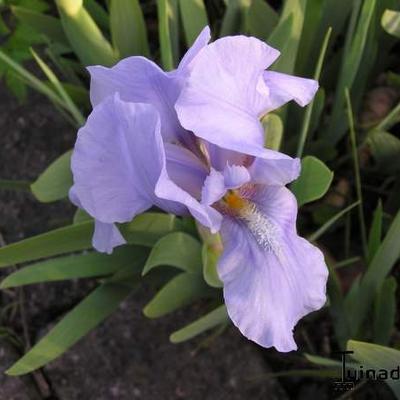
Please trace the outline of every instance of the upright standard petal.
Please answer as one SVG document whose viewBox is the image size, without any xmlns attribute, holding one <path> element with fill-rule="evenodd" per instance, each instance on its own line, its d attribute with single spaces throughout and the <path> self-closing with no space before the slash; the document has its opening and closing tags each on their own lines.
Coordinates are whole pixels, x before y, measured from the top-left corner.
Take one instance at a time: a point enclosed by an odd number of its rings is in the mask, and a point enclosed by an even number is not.
<svg viewBox="0 0 400 400">
<path fill-rule="evenodd" d="M 179 123 L 174 107 L 174 105 L 180 93 L 182 85 L 181 80 L 176 79 L 163 71 L 153 62 L 143 57 L 133 56 L 122 60 L 110 69 L 102 66 L 94 66 L 88 67 L 91 77 L 90 96 L 93 107 L 101 102 L 107 97 L 119 93 L 122 100 L 130 102 L 136 102 L 150 104 L 154 106 L 160 114 L 161 122 L 161 133 L 164 139 L 170 141 L 179 141 L 185 133 Z"/>
<path fill-rule="evenodd" d="M 319 86 L 317 80 L 302 78 L 272 71 L 266 71 L 263 76 L 264 83 L 265 83 L 269 90 L 268 101 L 264 110 L 264 113 L 271 111 L 280 107 L 289 101 L 293 100 L 301 106 L 304 106 L 311 102 L 317 91 Z"/>
<path fill-rule="evenodd" d="M 211 38 L 210 28 L 206 25 L 200 33 L 193 44 L 188 50 L 180 62 L 177 70 L 180 72 L 185 73 L 190 71 L 192 67 L 192 63 L 195 58 L 200 51 L 207 45 Z"/>
<path fill-rule="evenodd" d="M 268 97 L 268 89 L 261 79 L 265 69 L 273 63 L 279 55 L 278 51 L 255 38 L 240 36 L 222 38 L 206 46 L 196 57 L 189 77 L 175 107 L 182 125 L 196 135 L 208 141 L 224 148 L 244 153 L 251 154 L 263 144 L 263 129 L 258 119 L 265 108 Z"/>
<path fill-rule="evenodd" d="M 327 269 L 321 251 L 297 235 L 295 225 L 297 206 L 294 197 L 285 187 L 270 186 L 251 194 L 252 207 L 241 217 L 228 216 L 224 218 L 221 233 L 224 244 L 224 252 L 219 262 L 218 273 L 224 284 L 224 298 L 230 318 L 245 336 L 264 347 L 274 346 L 278 351 L 287 352 L 297 348 L 293 338 L 293 329 L 298 320 L 307 314 L 322 307 L 326 299 L 325 293 L 327 277 Z"/>
</svg>

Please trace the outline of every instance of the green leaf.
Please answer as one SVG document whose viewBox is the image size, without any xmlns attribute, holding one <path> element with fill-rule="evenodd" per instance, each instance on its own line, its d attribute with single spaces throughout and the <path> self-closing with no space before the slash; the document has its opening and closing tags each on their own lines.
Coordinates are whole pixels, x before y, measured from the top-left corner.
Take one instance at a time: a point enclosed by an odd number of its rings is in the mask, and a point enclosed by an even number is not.
<svg viewBox="0 0 400 400">
<path fill-rule="evenodd" d="M 129 280 L 122 282 L 105 283 L 96 289 L 72 310 L 43 338 L 26 354 L 11 367 L 6 373 L 13 376 L 25 374 L 37 369 L 60 356 L 64 352 L 116 310 L 118 306 L 131 292 L 134 286 L 138 281 L 138 277 L 134 276 Z"/>
<path fill-rule="evenodd" d="M 386 10 L 382 16 L 381 23 L 385 31 L 394 36 L 398 38 L 400 38 L 400 12 L 392 10 Z"/>
<path fill-rule="evenodd" d="M 167 235 L 160 239 L 154 246 L 143 269 L 143 276 L 156 267 L 164 265 L 168 265 L 173 266 L 187 272 L 198 273 L 201 269 L 201 246 L 199 242 L 191 236 L 185 233 L 179 232 L 175 232 Z"/>
<path fill-rule="evenodd" d="M 367 235 L 365 223 L 365 219 L 363 205 L 363 200 L 359 159 L 358 148 L 357 144 L 353 112 L 350 98 L 350 94 L 348 88 L 345 88 L 345 95 L 347 108 L 347 112 L 349 127 L 350 141 L 351 145 L 353 162 L 355 181 L 355 185 L 357 196 L 359 203 L 358 209 L 361 238 L 364 256 L 366 259 L 368 250 L 367 241 Z"/>
<path fill-rule="evenodd" d="M 72 151 L 68 151 L 58 158 L 52 163 L 47 168 L 31 186 L 32 192 L 37 199 L 42 202 L 50 202 L 62 199 L 68 196 L 68 192 L 73 183 L 72 174 L 70 167 L 70 163 Z"/>
<path fill-rule="evenodd" d="M 175 223 L 175 216 L 170 214 L 146 212 L 148 213 L 141 214 L 137 216 L 130 222 L 119 226 L 121 232 L 128 243 L 150 247 L 155 246 L 159 239 L 176 230 Z"/>
<path fill-rule="evenodd" d="M 63 109 L 65 108 L 65 104 L 63 100 L 50 88 L 47 85 L 37 78 L 21 65 L 16 62 L 4 52 L 0 50 L 0 60 L 4 62 L 10 69 L 12 73 L 19 77 L 23 82 L 44 95 L 52 102 Z"/>
<path fill-rule="evenodd" d="M 178 18 L 178 0 L 157 0 L 159 35 L 161 58 L 164 69 L 169 70 L 174 69 L 179 57 L 179 41 Z"/>
<path fill-rule="evenodd" d="M 360 1 L 356 2 L 354 6 L 351 22 L 349 25 L 343 57 L 343 59 L 336 88 L 335 98 L 329 128 L 323 132 L 325 138 L 329 143 L 336 144 L 342 138 L 346 131 L 347 126 L 344 109 L 345 103 L 345 88 L 351 89 L 358 73 L 363 66 L 361 63 L 366 46 L 368 33 L 372 22 L 377 0 L 364 0 L 362 4 L 360 15 L 358 17 L 358 11 L 361 5 Z"/>
<path fill-rule="evenodd" d="M 35 283 L 101 276 L 106 276 L 125 268 L 130 267 L 137 272 L 143 265 L 148 254 L 148 249 L 135 246 L 123 246 L 114 250 L 112 255 L 103 254 L 95 252 L 78 255 L 72 255 L 49 260 L 30 265 L 13 273 L 3 280 L 0 286 L 2 289 L 7 288 L 21 286 Z"/>
<path fill-rule="evenodd" d="M 385 280 L 377 294 L 375 301 L 374 308 L 373 333 L 373 342 L 379 344 L 384 345 L 388 344 L 395 325 L 396 311 L 396 295 L 397 283 L 395 277 L 390 277 Z"/>
<path fill-rule="evenodd" d="M 0 267 L 4 267 L 10 265 L 23 262 L 36 260 L 42 258 L 75 251 L 83 250 L 91 247 L 91 238 L 93 231 L 93 222 L 85 222 L 85 223 L 73 225 L 61 228 L 14 243 L 0 248 Z"/>
<path fill-rule="evenodd" d="M 305 6 L 305 13 L 303 21 L 303 27 L 301 33 L 300 42 L 298 48 L 302 50 L 298 52 L 295 69 L 297 73 L 301 73 L 301 76 L 306 75 L 315 68 L 315 61 L 317 58 L 317 52 L 324 47 L 323 42 L 325 39 L 321 41 L 328 30 L 332 30 L 331 25 L 320 32 L 321 24 L 321 20 L 323 13 L 323 9 L 327 1 L 315 0 L 307 0 Z"/>
<path fill-rule="evenodd" d="M 314 105 L 314 99 L 307 107 L 304 117 L 302 127 L 300 133 L 299 142 L 297 152 L 297 157 L 302 157 L 304 148 L 310 128 L 313 111 Z M 333 29 L 329 28 L 324 38 L 315 70 L 313 78 L 318 81 L 320 77 L 328 45 L 332 30 Z M 316 95 L 316 99 L 318 98 Z"/>
<path fill-rule="evenodd" d="M 171 279 L 166 285 L 161 288 L 151 301 L 147 304 L 143 310 L 144 314 L 149 318 L 157 318 L 183 307 L 202 297 L 206 296 L 210 293 L 210 289 L 206 284 L 200 274 L 186 273 L 180 273 L 180 274 Z"/>
<path fill-rule="evenodd" d="M 381 172 L 389 174 L 400 172 L 400 139 L 388 132 L 379 131 L 373 130 L 368 136 L 365 143 L 368 145 L 376 164 L 376 168 Z"/>
<path fill-rule="evenodd" d="M 353 358 L 365 366 L 375 369 L 384 369 L 388 371 L 395 370 L 399 367 L 400 351 L 386 347 L 374 344 L 352 340 L 350 340 L 347 345 L 347 350 L 354 351 L 351 358 Z M 400 379 L 388 379 L 384 381 L 389 385 L 398 400 L 400 398 Z"/>
<path fill-rule="evenodd" d="M 222 305 L 190 324 L 179 330 L 172 333 L 170 337 L 170 341 L 174 343 L 179 343 L 190 339 L 202 333 L 219 325 L 228 323 L 229 319 L 226 309 L 225 305 Z"/>
<path fill-rule="evenodd" d="M 55 90 L 64 103 L 65 105 L 65 109 L 68 110 L 78 126 L 83 126 L 85 119 L 82 114 L 73 101 L 57 77 L 53 72 L 31 47 L 31 52 L 34 58 L 53 86 Z"/>
<path fill-rule="evenodd" d="M 219 278 L 217 270 L 217 266 L 220 255 L 222 251 L 222 244 L 220 245 L 221 247 L 204 243 L 202 250 L 203 274 L 204 279 L 210 287 L 221 288 L 223 285 Z"/>
<path fill-rule="evenodd" d="M 318 356 L 305 353 L 304 355 L 307 360 L 314 364 L 325 367 L 335 367 L 341 370 L 342 366 L 342 361 L 332 359 Z M 356 368 L 359 366 L 355 363 L 349 362 L 346 359 L 346 367 L 351 368 Z"/>
<path fill-rule="evenodd" d="M 45 35 L 50 40 L 59 42 L 66 46 L 70 46 L 62 27 L 61 21 L 58 19 L 49 15 L 42 13 L 36 12 L 30 9 L 17 6 L 12 6 L 11 9 L 12 13 L 22 22 L 26 24 L 36 31 Z"/>
<path fill-rule="evenodd" d="M 246 14 L 245 21 L 246 31 L 253 36 L 257 37 L 262 40 L 267 40 L 270 35 L 277 24 L 279 19 L 278 15 L 274 9 L 266 2 L 263 0 L 253 0 L 250 5 L 248 9 Z"/>
<path fill-rule="evenodd" d="M 400 256 L 400 248 L 399 244 L 400 230 L 400 211 L 399 211 L 393 221 L 383 241 L 374 256 L 366 272 L 361 281 L 356 305 L 357 309 L 353 317 L 353 336 L 357 333 L 361 326 L 369 311 L 378 289 L 380 288 L 388 274 Z"/>
<path fill-rule="evenodd" d="M 185 36 L 186 44 L 189 48 L 193 44 L 195 40 L 204 27 L 208 25 L 208 21 L 204 0 L 179 0 L 179 5 Z"/>
<path fill-rule="evenodd" d="M 319 239 L 325 232 L 341 218 L 348 212 L 354 208 L 360 203 L 357 201 L 339 212 L 336 214 L 326 222 L 316 231 L 311 235 L 308 238 L 309 241 L 315 241 Z"/>
<path fill-rule="evenodd" d="M 92 16 L 94 20 L 99 26 L 101 28 L 107 31 L 109 30 L 110 24 L 110 20 L 109 16 L 107 12 L 101 5 L 97 0 L 83 0 L 83 6 L 87 9 L 88 13 Z"/>
<path fill-rule="evenodd" d="M 291 189 L 295 195 L 300 206 L 306 203 L 317 200 L 325 195 L 331 184 L 333 177 L 333 172 L 321 161 L 315 157 L 311 156 L 307 156 L 302 159 L 301 173 L 299 178 L 291 184 Z"/>
<path fill-rule="evenodd" d="M 138 0 L 112 0 L 110 8 L 110 24 L 112 40 L 114 47 L 118 50 L 120 59 L 133 55 L 140 55 L 149 56 L 149 51 L 146 28 L 141 8 Z"/>
<path fill-rule="evenodd" d="M 53 256 L 87 249 L 92 247 L 91 242 L 94 225 L 92 220 L 78 224 L 71 225 L 41 234 L 0 248 L 0 267 L 4 267 L 13 264 L 37 260 L 41 258 Z M 158 213 L 145 213 L 134 218 L 132 222 L 119 226 L 120 230 L 127 242 L 133 244 L 151 247 L 162 237 L 175 230 L 174 220 L 174 216 Z"/>
<path fill-rule="evenodd" d="M 281 118 L 277 114 L 269 113 L 263 117 L 261 121 L 264 129 L 264 133 L 265 141 L 264 143 L 265 147 L 274 150 L 279 150 L 280 148 L 283 135 L 283 124 Z"/>
<path fill-rule="evenodd" d="M 73 219 L 73 224 L 78 224 L 82 222 L 84 222 L 92 220 L 92 218 L 87 212 L 82 209 L 80 209 L 78 208 L 75 213 Z"/>
<path fill-rule="evenodd" d="M 30 190 L 30 182 L 26 181 L 0 179 L 0 190 Z"/>
<path fill-rule="evenodd" d="M 244 29 L 245 22 L 245 18 L 247 10 L 251 3 L 251 0 L 228 0 L 226 10 L 223 19 L 220 33 L 220 37 L 241 33 Z"/>
<path fill-rule="evenodd" d="M 64 30 L 71 46 L 81 61 L 85 66 L 90 65 L 98 65 L 110 66 L 114 64 L 117 60 L 110 44 L 104 36 L 92 18 L 82 4 L 82 0 L 58 0 L 56 1 Z"/>
<path fill-rule="evenodd" d="M 272 69 L 276 71 L 288 73 L 293 73 L 296 63 L 299 46 L 300 43 L 306 9 L 307 0 L 286 0 L 278 25 L 270 37 L 269 44 L 280 49 L 281 55 L 277 61 L 273 65 Z M 276 46 L 277 42 L 279 42 L 280 46 Z"/>
<path fill-rule="evenodd" d="M 383 209 L 381 200 L 379 200 L 377 207 L 374 212 L 373 219 L 370 230 L 369 234 L 368 243 L 368 258 L 367 256 L 368 265 L 376 253 L 381 243 L 382 227 L 383 213 Z"/>
</svg>

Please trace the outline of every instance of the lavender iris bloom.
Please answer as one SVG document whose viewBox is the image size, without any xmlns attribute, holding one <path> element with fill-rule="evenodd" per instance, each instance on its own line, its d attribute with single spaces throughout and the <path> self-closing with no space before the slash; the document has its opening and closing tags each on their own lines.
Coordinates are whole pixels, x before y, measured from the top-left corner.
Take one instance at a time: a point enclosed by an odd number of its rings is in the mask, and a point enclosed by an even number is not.
<svg viewBox="0 0 400 400">
<path fill-rule="evenodd" d="M 115 224 L 129 221 L 136 215 L 155 205 L 164 210 L 179 215 L 191 215 L 201 224 L 222 235 L 224 250 L 218 265 L 218 273 L 224 285 L 224 298 L 230 318 L 245 336 L 265 347 L 275 346 L 280 352 L 296 349 L 292 331 L 298 319 L 324 305 L 327 270 L 321 251 L 296 234 L 297 202 L 285 185 L 297 178 L 300 170 L 300 160 L 263 148 L 263 133 L 259 118 L 265 113 L 292 99 L 303 105 L 311 100 L 317 88 L 315 81 L 264 71 L 277 57 L 278 52 L 256 39 L 239 36 L 220 39 L 208 46 L 209 31 L 206 27 L 183 59 L 177 70 L 167 73 L 145 58 L 129 57 L 110 69 L 98 66 L 89 68 L 92 77 L 91 98 L 94 108 L 85 126 L 80 129 L 72 159 L 74 184 L 70 192 L 71 200 L 95 219 L 94 247 L 100 251 L 111 252 L 112 248 L 125 242 Z"/>
</svg>

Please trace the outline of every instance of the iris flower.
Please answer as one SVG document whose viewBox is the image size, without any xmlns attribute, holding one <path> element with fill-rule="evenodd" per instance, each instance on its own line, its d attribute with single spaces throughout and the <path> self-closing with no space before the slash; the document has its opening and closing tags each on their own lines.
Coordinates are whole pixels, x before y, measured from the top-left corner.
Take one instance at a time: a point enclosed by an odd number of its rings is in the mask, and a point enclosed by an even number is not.
<svg viewBox="0 0 400 400">
<path fill-rule="evenodd" d="M 302 106 L 312 100 L 318 86 L 315 81 L 264 70 L 278 58 L 279 52 L 257 39 L 243 36 L 227 37 L 208 44 L 210 37 L 209 29 L 205 28 L 174 71 L 164 72 L 157 65 L 143 57 L 128 57 L 111 68 L 98 66 L 90 67 L 92 112 L 85 125 L 80 129 L 72 158 L 74 184 L 70 192 L 71 200 L 95 219 L 93 245 L 97 250 L 110 253 L 114 247 L 126 243 L 115 224 L 126 222 L 153 206 L 178 215 L 190 215 L 212 232 L 220 232 L 224 248 L 218 264 L 218 274 L 223 283 L 224 298 L 230 318 L 246 337 L 265 347 L 273 347 L 284 352 L 296 349 L 293 333 L 294 326 L 301 317 L 324 306 L 327 269 L 321 251 L 296 233 L 297 202 L 285 185 L 296 179 L 300 171 L 299 160 L 263 147 L 264 135 L 260 117 L 292 99 Z"/>
</svg>

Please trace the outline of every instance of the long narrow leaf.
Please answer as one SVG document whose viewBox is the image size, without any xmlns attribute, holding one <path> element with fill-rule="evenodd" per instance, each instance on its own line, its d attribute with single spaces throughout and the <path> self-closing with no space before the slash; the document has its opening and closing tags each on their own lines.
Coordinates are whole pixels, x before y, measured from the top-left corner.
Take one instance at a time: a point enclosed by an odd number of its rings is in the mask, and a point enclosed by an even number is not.
<svg viewBox="0 0 400 400">
<path fill-rule="evenodd" d="M 130 294 L 138 280 L 137 275 L 129 281 L 127 280 L 123 283 L 106 283 L 97 288 L 71 311 L 43 338 L 26 354 L 11 367 L 6 373 L 13 376 L 25 374 L 35 370 L 58 357 L 85 335 L 116 310 L 119 304 Z"/>
<path fill-rule="evenodd" d="M 91 248 L 91 242 L 94 226 L 92 221 L 87 221 L 79 224 L 75 224 L 38 235 L 0 248 L 0 267 L 4 267 L 10 265 L 30 261 L 34 261 L 43 258 Z M 121 231 L 128 243 L 144 246 L 152 247 L 161 237 L 171 232 L 175 229 L 173 216 L 157 213 L 146 213 L 138 216 L 131 222 L 120 226 Z"/>
<path fill-rule="evenodd" d="M 178 14 L 178 0 L 157 0 L 159 28 L 159 35 L 161 56 L 162 64 L 166 70 L 173 70 L 177 62 L 179 50 Z"/>
<path fill-rule="evenodd" d="M 154 297 L 145 307 L 143 311 L 146 316 L 150 318 L 157 318 L 174 311 L 187 305 L 200 298 L 209 295 L 210 289 L 206 284 L 200 274 L 186 273 L 181 273 L 173 278 L 164 286 L 160 289 Z"/>
<path fill-rule="evenodd" d="M 204 27 L 208 25 L 208 20 L 205 6 L 203 0 L 179 0 L 179 6 L 182 19 L 183 27 L 186 41 L 186 45 L 189 47 L 193 44 L 198 35 Z"/>
<path fill-rule="evenodd" d="M 116 57 L 110 44 L 104 36 L 92 18 L 83 5 L 81 0 L 58 0 L 56 1 L 64 30 L 72 47 L 84 65 L 94 65 L 98 64 L 106 66 L 110 66 L 116 62 Z"/>
<path fill-rule="evenodd" d="M 137 270 L 143 266 L 145 259 L 148 253 L 148 249 L 136 246 L 124 246 L 114 250 L 113 254 L 109 255 L 93 252 L 88 254 L 74 255 L 58 258 L 30 265 L 11 274 L 1 283 L 0 288 L 7 288 L 14 287 L 36 283 L 65 280 L 69 279 L 84 278 L 110 275 L 124 268 L 131 267 L 132 271 Z"/>
<path fill-rule="evenodd" d="M 112 40 L 114 47 L 118 50 L 120 59 L 133 55 L 140 55 L 149 56 L 149 49 L 145 24 L 142 11 L 138 0 L 112 0 L 110 8 L 110 24 Z"/>
<path fill-rule="evenodd" d="M 219 325 L 228 323 L 229 319 L 226 309 L 225 305 L 222 305 L 190 324 L 183 328 L 171 334 L 170 341 L 174 343 L 179 343 L 190 339 L 202 333 Z"/>
<path fill-rule="evenodd" d="M 55 90 L 64 103 L 65 104 L 65 108 L 69 111 L 71 115 L 75 120 L 78 126 L 83 126 L 85 119 L 80 111 L 70 97 L 57 77 L 53 72 L 39 56 L 32 48 L 31 52 L 34 58 L 53 86 Z"/>
<path fill-rule="evenodd" d="M 16 6 L 12 6 L 11 10 L 16 17 L 22 22 L 28 25 L 38 32 L 42 33 L 49 39 L 61 43 L 65 46 L 70 46 L 62 27 L 61 21 L 56 18 L 46 14 L 37 12 L 24 7 Z"/>
</svg>

